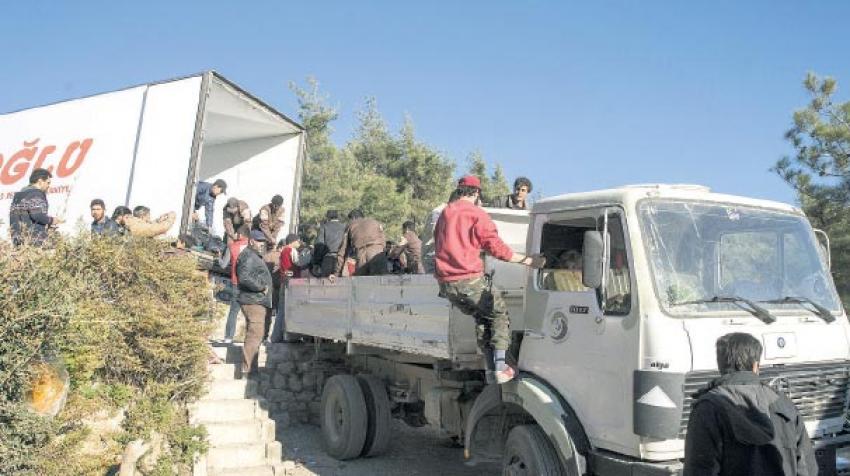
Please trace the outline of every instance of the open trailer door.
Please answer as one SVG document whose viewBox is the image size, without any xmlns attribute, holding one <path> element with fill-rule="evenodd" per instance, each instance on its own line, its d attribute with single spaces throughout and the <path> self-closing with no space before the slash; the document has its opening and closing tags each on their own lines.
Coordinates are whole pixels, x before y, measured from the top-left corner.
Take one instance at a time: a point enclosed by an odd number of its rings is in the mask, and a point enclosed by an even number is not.
<svg viewBox="0 0 850 476">
<path fill-rule="evenodd" d="M 299 210 L 301 177 L 306 151 L 304 129 L 298 124 L 218 74 L 211 72 L 204 77 L 205 94 L 201 101 L 193 151 L 193 160 L 189 167 L 188 192 L 181 227 L 184 231 L 190 223 L 189 217 L 193 208 L 195 184 L 199 181 L 225 180 L 228 184 L 227 197 L 236 197 L 248 203 L 254 215 L 278 193 L 284 198 L 286 229 L 296 231 Z M 216 205 L 213 233 L 223 234 L 222 219 L 224 200 L 218 199 Z"/>
</svg>

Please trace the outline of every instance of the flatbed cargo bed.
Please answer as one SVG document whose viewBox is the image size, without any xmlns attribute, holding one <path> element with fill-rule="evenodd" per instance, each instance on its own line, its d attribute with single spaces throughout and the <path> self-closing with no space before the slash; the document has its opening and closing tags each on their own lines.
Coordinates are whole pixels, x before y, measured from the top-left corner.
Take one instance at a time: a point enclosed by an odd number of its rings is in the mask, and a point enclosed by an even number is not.
<svg viewBox="0 0 850 476">
<path fill-rule="evenodd" d="M 429 275 L 386 275 L 369 277 L 340 278 L 333 284 L 325 279 L 297 279 L 290 281 L 286 296 L 286 327 L 288 332 L 347 342 L 357 346 L 371 347 L 378 351 L 390 351 L 409 355 L 413 361 L 423 357 L 450 362 L 452 367 L 458 369 L 482 369 L 482 361 L 477 347 L 473 318 L 463 314 L 445 299 L 438 296 L 439 288 L 436 279 Z M 504 297 L 512 315 L 520 314 L 522 303 L 522 289 L 505 290 Z"/>
</svg>

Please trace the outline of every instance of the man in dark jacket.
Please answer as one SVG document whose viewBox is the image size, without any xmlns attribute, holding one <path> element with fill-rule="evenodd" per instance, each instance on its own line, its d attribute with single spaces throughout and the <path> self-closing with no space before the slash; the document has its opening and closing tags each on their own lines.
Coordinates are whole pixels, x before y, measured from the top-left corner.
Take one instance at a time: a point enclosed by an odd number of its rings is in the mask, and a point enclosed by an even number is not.
<svg viewBox="0 0 850 476">
<path fill-rule="evenodd" d="M 334 273 L 337 262 L 339 248 L 342 242 L 345 231 L 345 224 L 339 220 L 339 214 L 337 210 L 328 210 L 326 213 L 326 221 L 320 227 L 315 243 L 315 248 L 313 256 L 314 264 L 320 269 L 319 276 L 324 277 Z"/>
<path fill-rule="evenodd" d="M 698 393 L 690 416 L 685 444 L 684 476 L 720 475 L 775 476 L 817 476 L 818 469 L 811 443 L 801 416 L 790 399 L 761 382 L 758 375 L 762 345 L 755 337 L 745 333 L 732 333 L 720 337 L 716 343 L 717 361 L 721 376 Z"/>
<path fill-rule="evenodd" d="M 117 236 L 121 234 L 119 225 L 105 214 L 105 202 L 101 199 L 93 199 L 90 204 L 90 210 L 93 221 L 91 224 L 91 230 L 92 236 Z"/>
<path fill-rule="evenodd" d="M 415 231 L 415 224 L 411 221 L 407 221 L 402 225 L 403 235 L 401 242 L 390 250 L 390 258 L 395 259 L 404 256 L 404 272 L 410 274 L 424 274 L 424 268 L 422 264 L 421 254 L 422 250 L 422 243 Z"/>
<path fill-rule="evenodd" d="M 49 228 L 55 227 L 64 222 L 61 218 L 48 216 L 48 204 L 46 193 L 50 186 L 52 175 L 47 169 L 37 168 L 32 171 L 29 180 L 29 185 L 14 194 L 10 208 L 10 215 L 9 222 L 11 237 L 14 245 L 19 246 L 26 242 L 39 246 L 43 245 L 47 238 Z"/>
<path fill-rule="evenodd" d="M 514 193 L 506 196 L 497 197 L 487 204 L 488 207 L 495 208 L 504 208 L 522 210 L 529 210 L 530 206 L 528 202 L 528 196 L 532 190 L 532 183 L 527 177 L 518 177 L 514 183 Z"/>
<path fill-rule="evenodd" d="M 207 229 L 212 228 L 214 217 L 214 207 L 217 196 L 221 194 L 226 193 L 227 185 L 225 181 L 221 179 L 217 179 L 212 184 L 202 181 L 198 182 L 196 189 L 196 193 L 194 207 L 193 220 L 198 221 L 197 211 L 203 207 L 205 212 L 204 220 L 204 224 Z"/>
<path fill-rule="evenodd" d="M 365 218 L 362 211 L 355 209 L 350 212 L 348 216 L 350 221 L 343 234 L 343 238 L 338 251 L 335 273 L 328 276 L 333 280 L 337 274 L 341 276 L 347 255 L 347 251 L 352 251 L 357 261 L 354 276 L 373 276 L 387 273 L 387 256 L 385 252 L 386 241 L 382 224 L 372 218 Z"/>
<path fill-rule="evenodd" d="M 236 264 L 236 275 L 238 279 L 238 300 L 246 317 L 246 332 L 243 353 L 242 374 L 249 374 L 256 373 L 257 368 L 256 357 L 271 316 L 273 284 L 271 274 L 263 259 L 262 254 L 265 250 L 266 241 L 263 233 L 258 230 L 253 230 L 250 234 L 249 246 L 244 248 L 239 254 Z"/>
</svg>

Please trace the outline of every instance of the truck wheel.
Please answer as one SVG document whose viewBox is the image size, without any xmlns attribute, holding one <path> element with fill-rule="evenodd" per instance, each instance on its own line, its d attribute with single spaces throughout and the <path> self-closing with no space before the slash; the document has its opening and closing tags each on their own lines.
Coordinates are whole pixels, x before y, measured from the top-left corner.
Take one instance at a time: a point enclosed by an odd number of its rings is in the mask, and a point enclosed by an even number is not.
<svg viewBox="0 0 850 476">
<path fill-rule="evenodd" d="M 505 447 L 505 451 L 502 463 L 502 476 L 542 475 L 547 476 L 562 476 L 564 472 L 557 454 L 549 439 L 539 426 L 535 424 L 516 426 L 509 432 Z"/>
<path fill-rule="evenodd" d="M 362 452 L 367 433 L 367 424 L 368 416 L 364 394 L 356 378 L 351 375 L 340 374 L 334 376 L 327 380 L 322 393 L 321 408 L 321 426 L 323 439 L 326 452 L 331 456 L 341 461 L 358 457 Z"/>
<path fill-rule="evenodd" d="M 359 375 L 357 379 L 364 393 L 368 415 L 368 425 L 365 442 L 361 456 L 375 456 L 385 452 L 389 444 L 391 431 L 390 427 L 391 419 L 390 403 L 385 385 L 380 379 L 369 375 Z"/>
</svg>

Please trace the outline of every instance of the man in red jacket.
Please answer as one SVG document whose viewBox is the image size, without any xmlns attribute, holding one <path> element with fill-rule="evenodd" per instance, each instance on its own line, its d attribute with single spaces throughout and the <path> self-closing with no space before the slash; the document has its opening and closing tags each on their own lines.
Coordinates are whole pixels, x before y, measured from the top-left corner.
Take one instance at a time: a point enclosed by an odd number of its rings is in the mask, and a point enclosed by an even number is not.
<svg viewBox="0 0 850 476">
<path fill-rule="evenodd" d="M 442 212 L 435 227 L 434 236 L 436 248 L 435 257 L 435 275 L 440 285 L 441 294 L 464 313 L 475 317 L 478 341 L 484 356 L 489 356 L 492 348 L 495 367 L 495 378 L 498 383 L 505 383 L 514 378 L 516 371 L 505 362 L 505 355 L 511 341 L 509 316 L 500 292 L 490 290 L 483 275 L 483 261 L 480 254 L 484 251 L 497 259 L 539 268 L 546 262 L 543 257 L 532 257 L 516 253 L 502 241 L 493 222 L 485 211 L 477 205 L 480 195 L 480 180 L 474 176 L 464 176 L 458 183 L 459 199 L 447 205 Z"/>
</svg>

